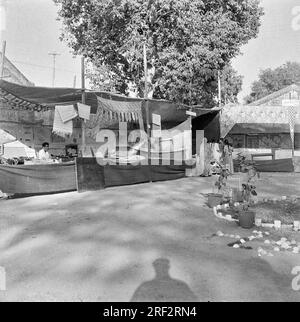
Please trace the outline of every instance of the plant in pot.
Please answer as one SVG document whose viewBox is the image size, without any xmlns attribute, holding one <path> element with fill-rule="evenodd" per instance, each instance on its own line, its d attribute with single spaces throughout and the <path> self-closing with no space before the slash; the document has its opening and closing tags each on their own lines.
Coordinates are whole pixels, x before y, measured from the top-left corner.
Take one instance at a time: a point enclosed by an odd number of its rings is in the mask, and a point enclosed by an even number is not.
<svg viewBox="0 0 300 322">
<path fill-rule="evenodd" d="M 229 170 L 224 167 L 220 164 L 219 163 L 220 172 L 217 180 L 214 185 L 214 188 L 217 188 L 217 194 L 214 190 L 214 192 L 209 194 L 208 197 L 208 204 L 211 208 L 216 207 L 216 206 L 221 204 L 223 200 L 224 190 L 224 189 L 226 186 L 226 181 L 230 173 L 229 174 Z"/>
<path fill-rule="evenodd" d="M 257 196 L 256 187 L 252 184 L 252 180 L 257 176 L 259 179 L 260 175 L 257 170 L 253 161 L 247 160 L 245 156 L 240 156 L 240 168 L 241 172 L 247 173 L 247 182 L 242 184 L 242 197 L 243 201 L 241 209 L 239 209 L 239 223 L 242 228 L 250 229 L 254 226 L 255 220 L 255 213 L 251 207 L 254 205 L 253 196 Z"/>
</svg>

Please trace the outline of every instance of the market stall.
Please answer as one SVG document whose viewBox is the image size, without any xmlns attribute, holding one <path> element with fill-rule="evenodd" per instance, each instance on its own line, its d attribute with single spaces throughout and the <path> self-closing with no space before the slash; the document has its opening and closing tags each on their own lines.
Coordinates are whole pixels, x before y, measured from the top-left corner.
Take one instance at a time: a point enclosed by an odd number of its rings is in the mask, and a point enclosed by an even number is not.
<svg viewBox="0 0 300 322">
<path fill-rule="evenodd" d="M 220 122 L 221 136 L 227 138 L 232 142 L 235 149 L 235 155 L 240 152 L 256 162 L 257 167 L 260 171 L 279 172 L 277 171 L 289 172 L 298 171 L 297 161 L 300 154 L 299 138 L 300 130 L 300 106 L 291 107 L 281 106 L 243 106 L 229 105 L 223 108 L 220 117 Z"/>
</svg>

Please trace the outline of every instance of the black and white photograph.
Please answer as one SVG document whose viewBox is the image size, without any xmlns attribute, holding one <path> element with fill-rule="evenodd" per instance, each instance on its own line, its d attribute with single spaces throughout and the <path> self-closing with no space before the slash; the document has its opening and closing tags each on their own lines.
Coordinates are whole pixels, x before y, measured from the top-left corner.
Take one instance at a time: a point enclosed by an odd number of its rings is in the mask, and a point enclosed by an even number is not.
<svg viewBox="0 0 300 322">
<path fill-rule="evenodd" d="M 198 319 L 201 315 L 201 303 L 214 302 L 300 302 L 300 2 L 296 0 L 0 0 L 0 302 L 97 302 L 97 320 L 113 319 L 124 320 L 175 318 Z"/>
</svg>

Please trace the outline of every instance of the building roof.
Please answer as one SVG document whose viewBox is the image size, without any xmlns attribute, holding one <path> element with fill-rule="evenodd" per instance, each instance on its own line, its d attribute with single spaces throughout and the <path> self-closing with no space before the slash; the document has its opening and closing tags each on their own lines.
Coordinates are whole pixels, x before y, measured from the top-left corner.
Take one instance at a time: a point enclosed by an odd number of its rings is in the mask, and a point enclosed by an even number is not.
<svg viewBox="0 0 300 322">
<path fill-rule="evenodd" d="M 4 74 L 3 79 L 10 82 L 21 85 L 28 86 L 34 86 L 34 83 L 30 82 L 28 79 L 15 65 L 5 56 L 4 61 Z M 0 59 L 2 59 L 2 54 L 0 51 Z"/>
<path fill-rule="evenodd" d="M 269 102 L 281 97 L 282 96 L 291 92 L 292 91 L 296 91 L 300 93 L 300 84 L 293 84 L 291 85 L 286 87 L 275 92 L 264 97 L 249 104 L 251 106 L 257 106 L 264 105 Z"/>
</svg>

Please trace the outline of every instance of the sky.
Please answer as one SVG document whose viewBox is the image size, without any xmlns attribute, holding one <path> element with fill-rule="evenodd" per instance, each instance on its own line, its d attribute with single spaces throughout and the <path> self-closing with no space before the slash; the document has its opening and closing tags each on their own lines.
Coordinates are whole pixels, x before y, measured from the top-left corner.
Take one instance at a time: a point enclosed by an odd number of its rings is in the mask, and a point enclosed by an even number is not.
<svg viewBox="0 0 300 322">
<path fill-rule="evenodd" d="M 48 52 L 56 52 L 60 54 L 57 58 L 55 87 L 72 87 L 75 74 L 77 79 L 77 87 L 80 87 L 80 57 L 73 57 L 69 48 L 59 40 L 61 23 L 57 21 L 57 9 L 52 0 L 6 0 L 6 28 L 5 37 L 7 41 L 6 55 L 24 74 L 28 78 L 38 86 L 52 86 L 52 57 Z M 250 93 L 251 83 L 256 80 L 261 69 L 278 67 L 287 61 L 300 61 L 300 0 L 260 0 L 265 12 L 258 37 L 252 40 L 242 48 L 242 53 L 232 61 L 233 67 L 244 77 L 242 93 L 240 95 L 240 100 Z"/>
</svg>

